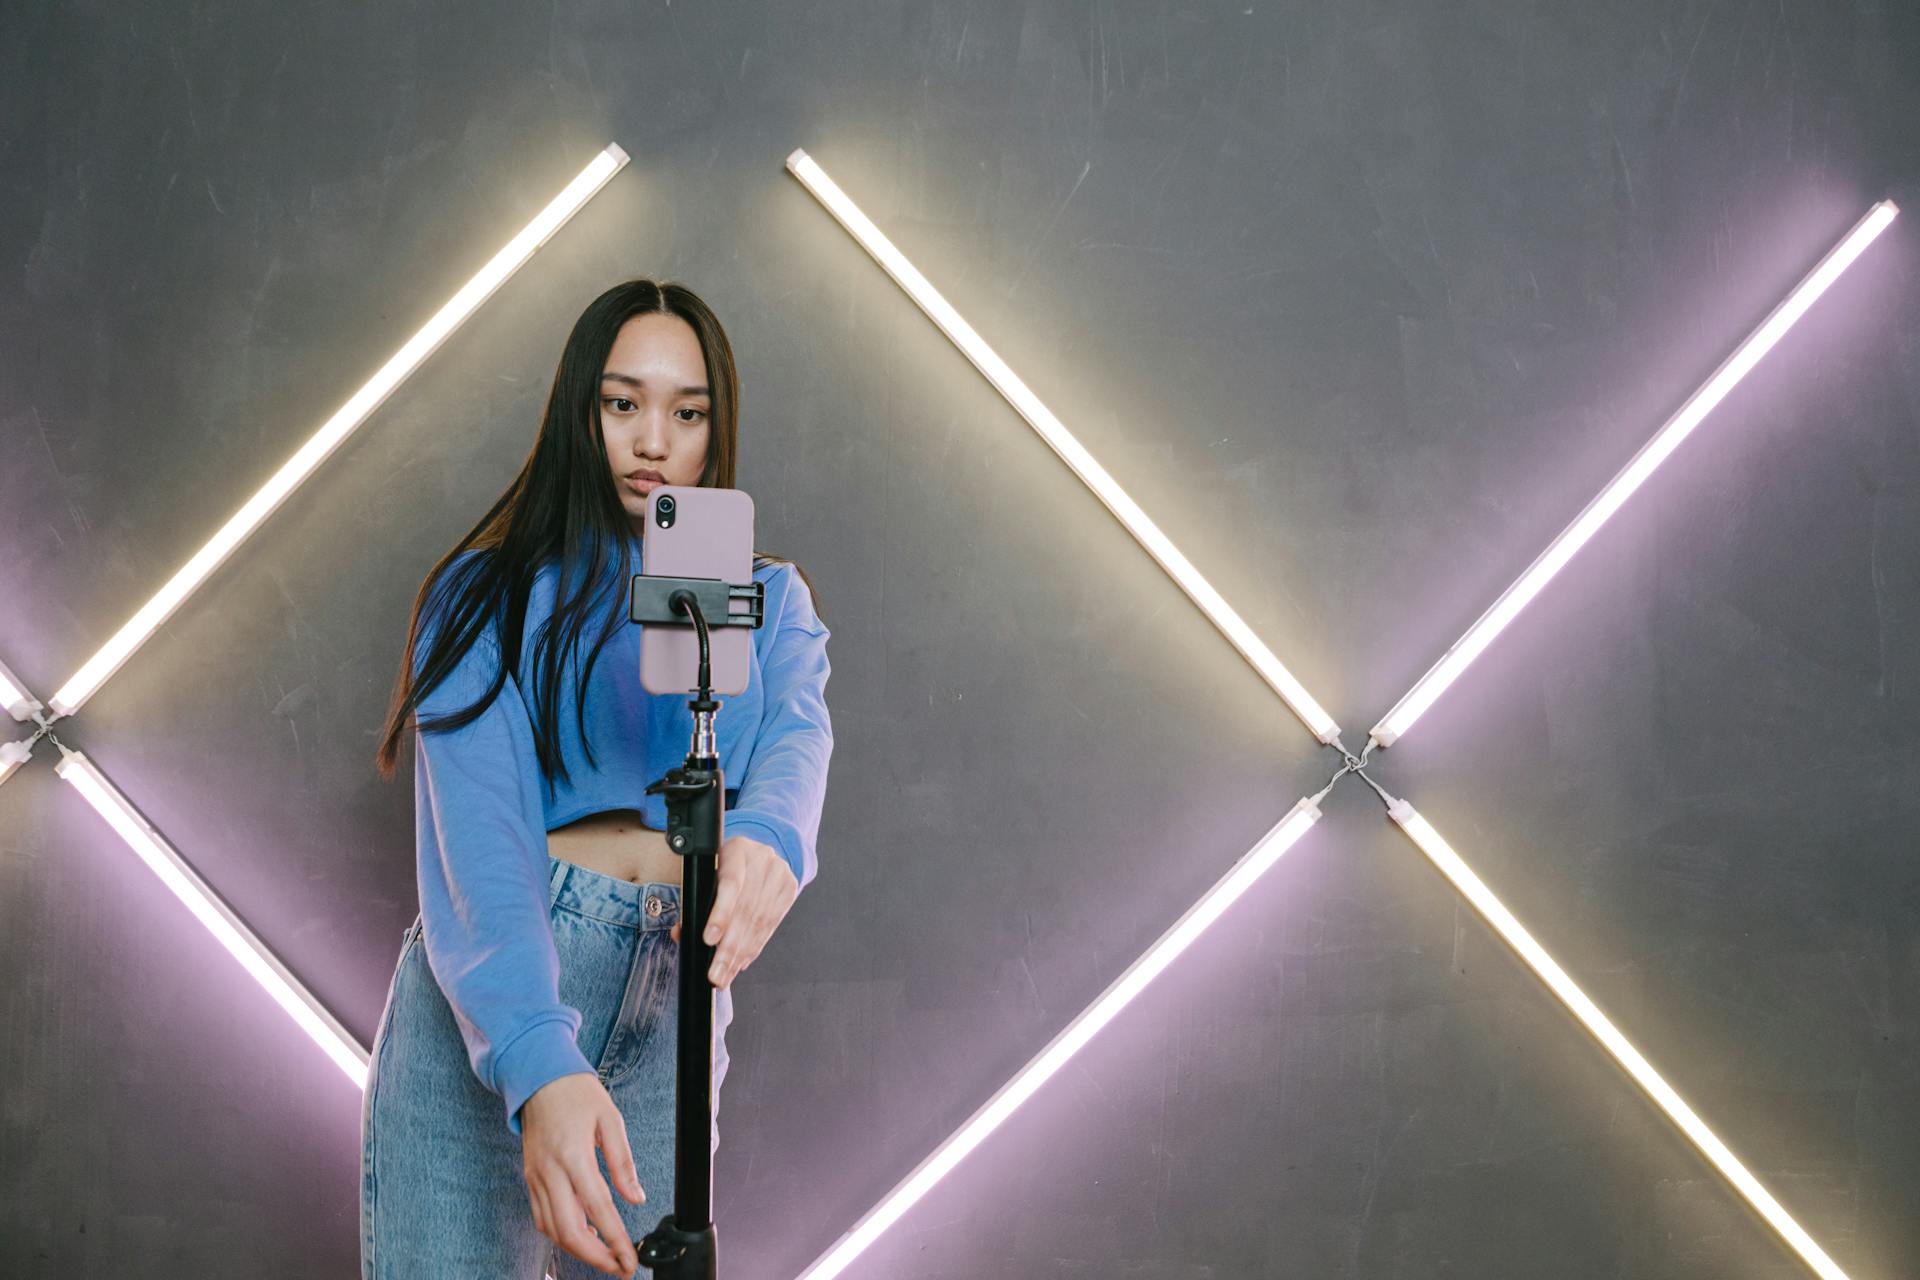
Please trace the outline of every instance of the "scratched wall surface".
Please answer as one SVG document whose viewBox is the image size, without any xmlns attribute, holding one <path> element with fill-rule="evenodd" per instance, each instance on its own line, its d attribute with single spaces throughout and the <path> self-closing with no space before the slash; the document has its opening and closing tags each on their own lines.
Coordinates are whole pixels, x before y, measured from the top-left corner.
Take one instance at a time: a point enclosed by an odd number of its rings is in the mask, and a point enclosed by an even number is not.
<svg viewBox="0 0 1920 1280">
<path fill-rule="evenodd" d="M 6 5 L 0 57 L 0 658 L 46 698 L 449 292 L 609 139 L 634 162 L 331 460 L 60 733 L 89 753 L 363 1042 L 372 1038 L 414 899 L 411 784 L 378 780 L 371 761 L 415 586 L 518 468 L 572 317 L 614 279 L 658 272 L 692 283 L 727 322 L 746 379 L 741 484 L 757 498 L 758 542 L 806 565 L 831 628 L 836 749 L 815 882 L 739 987 L 716 1190 L 729 1275 L 793 1276 L 982 1101 L 1335 764 L 1062 465 L 781 167 L 806 146 L 992 341 L 1338 717 L 1354 743 L 1873 200 L 1892 194 L 1912 210 L 1373 773 L 1423 809 L 1856 1280 L 1920 1275 L 1920 537 L 1919 11 L 1889 0 L 842 4 L 392 3 L 373 6 Z M 1145 997 L 856 1265 L 858 1277 L 1786 1279 L 1804 1271 L 1583 1036 L 1348 778 L 1325 801 L 1326 819 Z M 360 1097 L 55 776 L 47 748 L 0 790 L 0 1272 L 21 1277 L 341 1276 L 357 1267 Z"/>
</svg>

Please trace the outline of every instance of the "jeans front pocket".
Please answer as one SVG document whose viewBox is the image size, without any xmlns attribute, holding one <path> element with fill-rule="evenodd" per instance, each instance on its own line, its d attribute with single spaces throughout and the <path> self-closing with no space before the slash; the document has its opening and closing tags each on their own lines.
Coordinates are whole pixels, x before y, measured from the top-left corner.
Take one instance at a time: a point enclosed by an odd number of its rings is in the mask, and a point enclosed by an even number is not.
<svg viewBox="0 0 1920 1280">
<path fill-rule="evenodd" d="M 630 966 L 615 1023 L 598 1067 L 602 1080 L 612 1085 L 633 1070 L 645 1057 L 648 1047 L 664 1025 L 670 1032 L 677 994 L 678 947 L 664 930 L 648 930 L 636 935 Z"/>
</svg>

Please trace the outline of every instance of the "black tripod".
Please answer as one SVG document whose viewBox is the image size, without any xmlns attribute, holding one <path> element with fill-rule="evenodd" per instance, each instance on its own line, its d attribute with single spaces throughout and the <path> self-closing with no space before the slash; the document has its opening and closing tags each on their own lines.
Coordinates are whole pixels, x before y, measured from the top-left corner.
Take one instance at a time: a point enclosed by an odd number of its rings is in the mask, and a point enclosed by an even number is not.
<svg viewBox="0 0 1920 1280">
<path fill-rule="evenodd" d="M 693 740 L 684 764 L 647 786 L 646 794 L 666 794 L 668 846 L 684 858 L 679 956 L 674 1209 L 636 1245 L 641 1267 L 666 1280 L 717 1280 L 717 1244 L 712 1220 L 712 1034 L 715 996 L 709 977 L 714 948 L 703 940 L 717 885 L 717 855 L 724 836 L 723 781 L 712 720 L 721 705 L 711 694 L 709 625 L 761 626 L 764 615 L 764 584 L 734 585 L 718 579 L 634 576 L 629 620 L 644 624 L 695 626 L 699 644 L 698 691 L 688 704 L 694 715 Z M 742 598 L 751 602 L 746 612 L 730 613 L 731 601 Z"/>
</svg>

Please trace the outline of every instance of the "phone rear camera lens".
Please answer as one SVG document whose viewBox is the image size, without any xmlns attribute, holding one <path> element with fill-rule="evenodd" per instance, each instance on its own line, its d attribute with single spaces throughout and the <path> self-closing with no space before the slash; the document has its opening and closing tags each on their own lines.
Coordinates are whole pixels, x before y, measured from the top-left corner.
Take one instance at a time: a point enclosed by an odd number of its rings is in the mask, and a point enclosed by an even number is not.
<svg viewBox="0 0 1920 1280">
<path fill-rule="evenodd" d="M 658 502 L 658 510 L 663 514 L 671 514 L 675 508 L 675 502 L 672 496 L 668 495 L 663 495 Z"/>
</svg>

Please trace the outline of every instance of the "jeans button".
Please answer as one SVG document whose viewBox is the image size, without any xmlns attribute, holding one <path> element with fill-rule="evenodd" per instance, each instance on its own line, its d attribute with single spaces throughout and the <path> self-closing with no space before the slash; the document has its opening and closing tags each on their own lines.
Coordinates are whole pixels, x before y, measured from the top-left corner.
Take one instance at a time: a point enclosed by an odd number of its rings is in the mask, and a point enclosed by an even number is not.
<svg viewBox="0 0 1920 1280">
<path fill-rule="evenodd" d="M 646 898 L 645 913 L 652 918 L 658 918 L 664 909 L 664 904 L 658 896 L 650 895 Z"/>
</svg>

